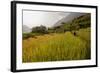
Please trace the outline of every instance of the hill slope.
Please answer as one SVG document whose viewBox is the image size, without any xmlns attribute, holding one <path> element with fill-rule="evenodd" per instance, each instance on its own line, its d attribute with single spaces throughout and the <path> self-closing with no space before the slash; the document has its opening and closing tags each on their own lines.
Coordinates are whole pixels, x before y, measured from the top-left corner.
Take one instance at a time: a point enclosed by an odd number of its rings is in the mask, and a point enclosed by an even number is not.
<svg viewBox="0 0 100 73">
<path fill-rule="evenodd" d="M 85 14 L 73 19 L 73 20 L 68 21 L 70 22 L 62 22 L 62 24 L 58 26 L 53 27 L 54 31 L 57 32 L 62 32 L 74 30 L 78 30 L 82 28 L 85 28 L 90 27 L 91 21 L 91 17 L 89 13 L 88 13 L 86 14 Z"/>
<path fill-rule="evenodd" d="M 63 18 L 56 23 L 55 22 L 54 26 L 58 26 L 62 24 L 63 23 L 67 23 L 75 18 L 79 17 L 80 16 L 84 15 L 84 13 L 70 13 L 69 15 L 64 18 Z"/>
</svg>

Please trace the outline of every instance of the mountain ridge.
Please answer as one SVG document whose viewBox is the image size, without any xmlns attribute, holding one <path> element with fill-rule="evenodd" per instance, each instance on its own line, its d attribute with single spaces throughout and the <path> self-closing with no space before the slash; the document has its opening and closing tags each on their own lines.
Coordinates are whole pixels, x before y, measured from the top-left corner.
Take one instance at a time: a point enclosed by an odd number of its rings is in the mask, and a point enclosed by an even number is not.
<svg viewBox="0 0 100 73">
<path fill-rule="evenodd" d="M 53 27 L 54 27 L 58 26 L 62 24 L 62 22 L 66 23 L 74 19 L 75 18 L 76 18 L 85 14 L 86 13 L 72 13 L 67 16 L 63 18 L 62 19 L 55 23 Z"/>
</svg>

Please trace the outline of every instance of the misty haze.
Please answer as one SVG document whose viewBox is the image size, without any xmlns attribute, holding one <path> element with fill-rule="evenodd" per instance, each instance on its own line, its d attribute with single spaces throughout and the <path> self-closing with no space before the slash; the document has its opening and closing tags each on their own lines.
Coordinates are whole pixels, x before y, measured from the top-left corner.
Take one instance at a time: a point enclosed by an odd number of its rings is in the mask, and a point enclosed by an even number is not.
<svg viewBox="0 0 100 73">
<path fill-rule="evenodd" d="M 42 25 L 46 26 L 47 28 L 50 27 L 61 25 L 62 22 L 67 22 L 79 16 L 84 15 L 84 13 L 80 13 L 70 12 L 51 12 L 41 11 L 43 12 L 39 11 L 23 11 L 23 32 L 30 32 L 32 27 L 34 27 Z"/>
</svg>

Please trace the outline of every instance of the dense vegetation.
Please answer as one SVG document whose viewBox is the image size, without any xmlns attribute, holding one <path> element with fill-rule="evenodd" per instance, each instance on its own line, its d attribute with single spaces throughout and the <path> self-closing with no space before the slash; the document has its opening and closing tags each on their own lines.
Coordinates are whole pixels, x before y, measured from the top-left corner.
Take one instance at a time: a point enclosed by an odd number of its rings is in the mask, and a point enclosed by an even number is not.
<svg viewBox="0 0 100 73">
<path fill-rule="evenodd" d="M 92 25 L 90 25 L 91 23 L 90 14 L 86 14 L 86 15 L 81 16 L 74 19 L 73 20 L 66 23 L 67 22 L 62 22 L 62 24 L 58 26 L 50 28 L 46 28 L 46 27 L 42 25 L 37 27 L 32 28 L 32 32 L 30 33 L 23 33 L 23 47 L 22 51 L 23 57 L 22 61 L 25 62 L 39 62 L 50 61 L 54 61 L 71 60 L 79 60 L 90 59 L 91 53 L 91 46 L 90 48 L 91 40 L 90 36 L 91 31 L 90 26 Z"/>
</svg>

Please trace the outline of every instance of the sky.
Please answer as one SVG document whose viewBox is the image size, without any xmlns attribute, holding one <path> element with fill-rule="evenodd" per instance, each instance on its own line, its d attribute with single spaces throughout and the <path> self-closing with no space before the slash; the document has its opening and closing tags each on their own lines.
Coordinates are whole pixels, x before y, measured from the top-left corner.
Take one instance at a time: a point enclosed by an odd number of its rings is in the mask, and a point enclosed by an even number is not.
<svg viewBox="0 0 100 73">
<path fill-rule="evenodd" d="M 42 11 L 25 11 L 24 9 L 23 14 L 23 25 L 26 25 L 30 28 L 37 26 L 43 25 L 47 27 L 51 27 L 57 22 L 63 18 L 69 15 L 71 13 L 67 12 L 66 13 L 64 12 L 56 12 Z"/>
</svg>

